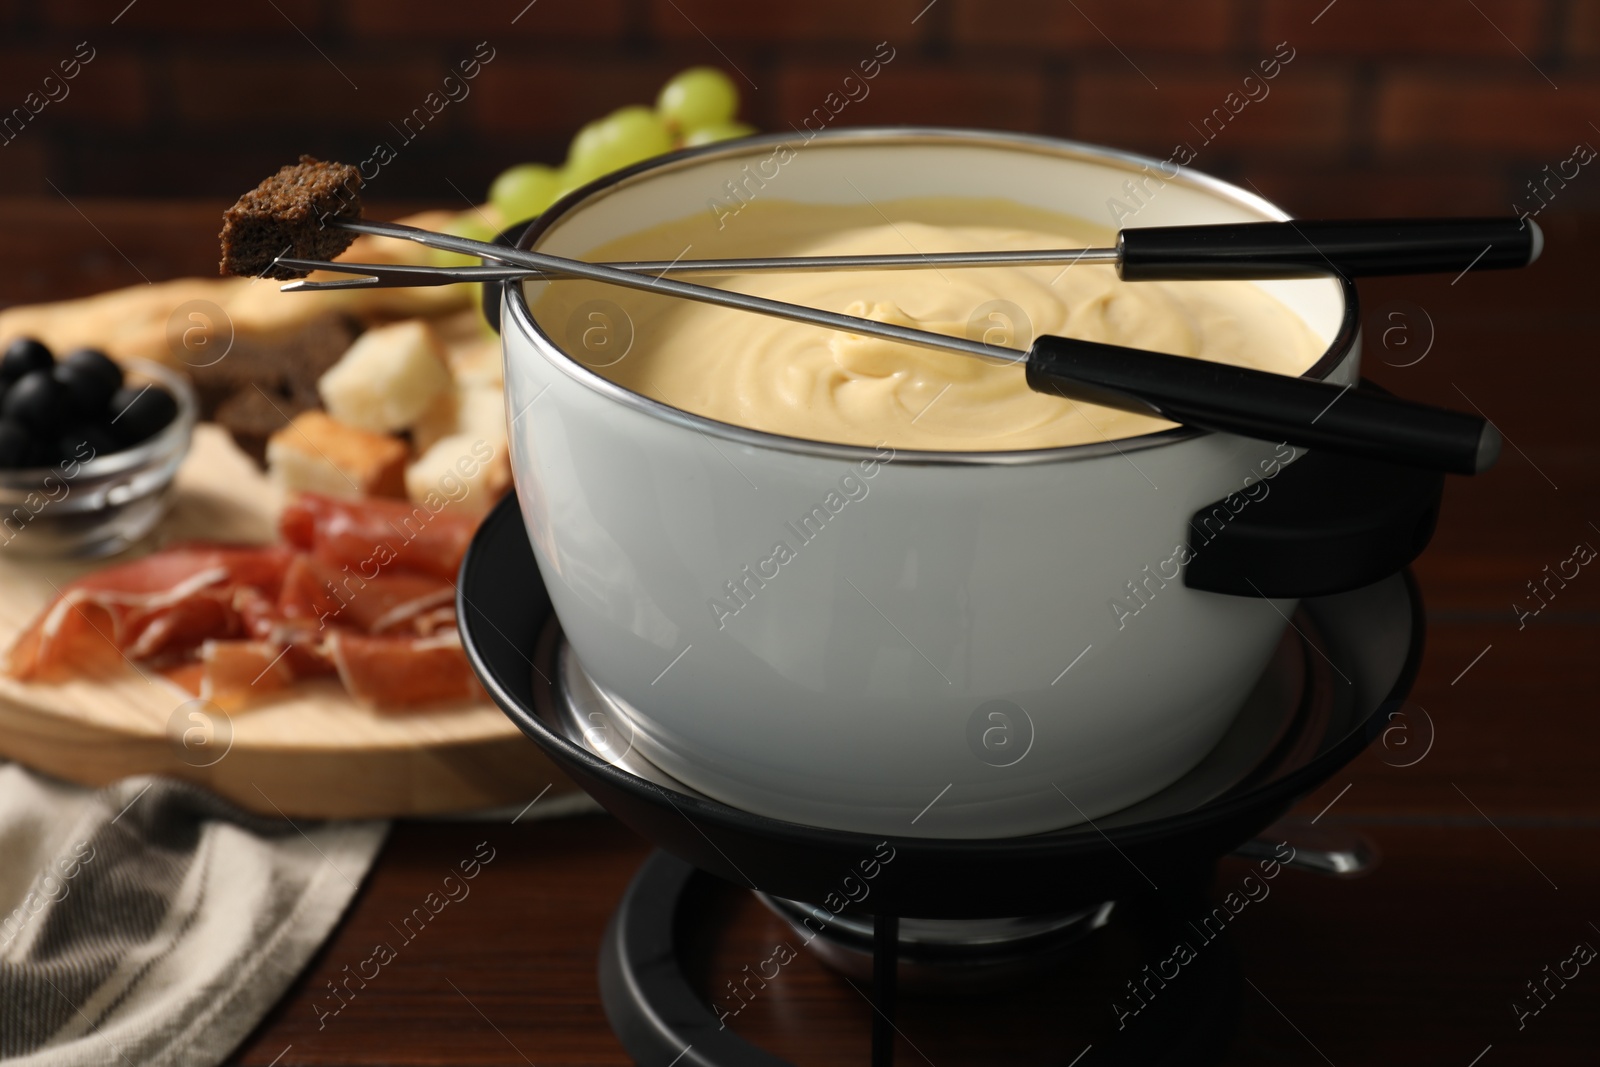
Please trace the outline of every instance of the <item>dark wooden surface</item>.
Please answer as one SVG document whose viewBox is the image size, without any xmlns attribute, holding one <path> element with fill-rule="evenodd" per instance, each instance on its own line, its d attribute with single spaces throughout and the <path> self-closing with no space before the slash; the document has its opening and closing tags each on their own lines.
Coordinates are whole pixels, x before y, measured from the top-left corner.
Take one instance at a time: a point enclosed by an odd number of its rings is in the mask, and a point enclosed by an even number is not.
<svg viewBox="0 0 1600 1067">
<path fill-rule="evenodd" d="M 1384 860 L 1370 876 L 1344 882 L 1288 872 L 1230 928 L 1247 979 L 1230 1064 L 1594 1064 L 1600 1055 L 1600 967 L 1586 966 L 1520 1028 L 1511 1004 L 1583 942 L 1600 948 L 1600 790 L 1597 786 L 1600 571 L 1587 566 L 1520 629 L 1513 602 L 1533 605 L 1526 588 L 1585 542 L 1600 546 L 1593 262 L 1600 219 L 1548 219 L 1550 251 L 1528 272 L 1363 282 L 1370 376 L 1410 397 L 1483 410 L 1509 438 L 1505 458 L 1488 476 L 1451 480 L 1437 538 L 1417 566 L 1430 614 L 1428 653 L 1412 699 L 1432 724 L 1432 747 L 1414 764 L 1427 731 L 1416 713 L 1410 746 L 1371 750 L 1297 809 L 1296 819 L 1363 833 L 1380 845 Z M 606 1064 L 628 1063 L 597 1002 L 595 958 L 602 927 L 648 846 L 605 816 L 552 822 L 399 824 L 343 925 L 235 1058 L 239 1064 Z M 22 302 L 211 269 L 213 206 L 79 202 L 0 201 L 2 301 Z M 1055 1023 L 1109 1011 L 1105 1002 L 1055 997 L 1041 986 L 997 1000 L 903 1006 L 901 1063 L 1068 1063 L 1082 1048 L 1044 1044 Z M 738 1030 L 801 1065 L 865 1063 L 869 1007 L 849 986 L 802 955 L 737 1021 Z M 714 986 L 768 955 L 785 930 L 750 900 L 732 895 L 709 966 Z M 481 841 L 496 851 L 464 900 L 451 904 L 408 942 L 395 929 Z M 329 984 L 359 966 L 381 940 L 398 952 L 335 1016 Z M 1217 876 L 1222 890 L 1248 869 L 1230 859 Z M 1429 327 L 1434 346 L 1413 366 Z"/>
</svg>

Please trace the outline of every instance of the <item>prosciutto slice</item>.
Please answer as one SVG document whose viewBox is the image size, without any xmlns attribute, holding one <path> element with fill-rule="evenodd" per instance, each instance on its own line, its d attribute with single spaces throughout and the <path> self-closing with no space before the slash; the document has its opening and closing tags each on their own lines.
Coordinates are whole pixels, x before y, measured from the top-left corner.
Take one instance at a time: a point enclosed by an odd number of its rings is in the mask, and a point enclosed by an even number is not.
<svg viewBox="0 0 1600 1067">
<path fill-rule="evenodd" d="M 294 554 L 285 546 L 241 546 L 194 543 L 174 546 L 145 557 L 98 571 L 73 581 L 18 639 L 7 656 L 6 673 L 23 680 L 56 680 L 76 674 L 100 673 L 124 659 L 150 659 L 194 646 L 209 638 L 230 636 L 243 631 L 243 621 L 232 605 L 236 589 L 276 589 Z"/>
<path fill-rule="evenodd" d="M 446 510 L 431 514 L 426 507 L 408 502 L 378 499 L 350 500 L 303 492 L 283 510 L 279 531 L 288 542 L 334 568 L 346 568 L 362 579 L 395 566 L 432 575 L 453 583 L 476 526 L 476 521 Z"/>
<path fill-rule="evenodd" d="M 455 627 L 453 579 L 473 530 L 472 520 L 391 501 L 344 501 L 305 493 L 287 505 L 281 524 L 286 543 L 272 545 L 182 544 L 92 573 L 70 583 L 15 642 L 3 664 L 8 675 L 40 683 L 143 664 L 230 711 L 282 692 L 303 678 L 336 674 L 354 699 L 381 708 L 404 708 L 481 696 Z"/>
<path fill-rule="evenodd" d="M 397 570 L 365 579 L 345 568 L 336 568 L 311 556 L 300 556 L 290 565 L 280 592 L 277 608 L 282 618 L 316 626 L 319 631 L 334 626 L 378 633 L 407 628 L 414 619 L 442 606 L 449 606 L 453 623 L 454 586 L 442 579 L 426 574 Z"/>
<path fill-rule="evenodd" d="M 302 676 L 287 656 L 288 647 L 265 641 L 243 640 L 209 640 L 201 645 L 198 653 L 200 670 L 197 695 L 227 710 L 235 710 L 256 702 L 266 696 L 289 688 Z"/>
<path fill-rule="evenodd" d="M 467 661 L 456 629 L 432 636 L 388 635 L 369 636 L 352 631 L 336 631 L 330 640 L 332 656 L 344 686 L 357 700 L 378 706 L 399 707 L 464 700 L 480 696 L 482 691 Z"/>
</svg>

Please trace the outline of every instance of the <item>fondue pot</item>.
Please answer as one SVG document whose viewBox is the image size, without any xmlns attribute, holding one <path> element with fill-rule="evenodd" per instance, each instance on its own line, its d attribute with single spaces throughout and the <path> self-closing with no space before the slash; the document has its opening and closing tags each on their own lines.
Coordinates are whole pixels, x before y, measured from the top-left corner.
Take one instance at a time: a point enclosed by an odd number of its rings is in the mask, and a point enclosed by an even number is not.
<svg viewBox="0 0 1600 1067">
<path fill-rule="evenodd" d="M 569 323 L 538 323 L 530 310 L 548 280 L 508 283 L 499 297 L 512 464 L 522 517 L 560 626 L 584 675 L 643 758 L 701 794 L 745 811 L 810 826 L 874 834 L 972 839 L 1012 837 L 1088 822 L 1156 793 L 1188 772 L 1218 743 L 1278 644 L 1300 598 L 1365 586 L 1401 569 L 1431 536 L 1442 476 L 1187 427 L 1063 448 L 1005 452 L 923 452 L 841 445 L 774 435 L 690 414 L 618 386 L 569 353 Z M 942 129 L 869 129 L 747 139 L 649 161 L 574 192 L 521 232 L 519 246 L 584 259 L 601 245 L 695 211 L 727 210 L 728 189 L 775 200 L 847 204 L 924 197 L 996 198 L 1096 221 L 1132 180 L 1154 191 L 1124 227 L 1282 220 L 1286 213 L 1239 187 L 1151 159 L 1050 138 Z M 1345 278 L 1258 281 L 1326 345 L 1304 376 L 1354 386 L 1360 379 L 1356 292 Z"/>
</svg>

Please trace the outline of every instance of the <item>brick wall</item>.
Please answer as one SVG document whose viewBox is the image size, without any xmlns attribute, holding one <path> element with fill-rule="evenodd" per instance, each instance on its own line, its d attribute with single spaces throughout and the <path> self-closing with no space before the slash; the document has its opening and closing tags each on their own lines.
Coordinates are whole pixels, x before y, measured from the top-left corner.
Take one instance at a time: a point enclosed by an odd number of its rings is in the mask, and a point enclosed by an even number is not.
<svg viewBox="0 0 1600 1067">
<path fill-rule="evenodd" d="M 367 156 L 483 40 L 494 50 L 466 97 L 430 119 L 383 172 L 375 196 L 455 202 L 480 195 L 499 167 L 526 159 L 557 161 L 578 124 L 620 104 L 649 100 L 662 79 L 690 63 L 719 63 L 746 84 L 746 118 L 765 129 L 782 130 L 810 112 L 879 41 L 890 41 L 896 58 L 835 124 L 923 123 L 1040 131 L 1168 155 L 1181 140 L 1198 149 L 1197 166 L 1253 185 L 1301 214 L 1505 212 L 1529 180 L 1569 157 L 1579 142 L 1600 140 L 1600 1 L 1572 0 L 977 0 L 608 0 L 234 0 L 54 0 L 49 5 L 0 0 L 0 117 L 9 114 L 85 41 L 94 55 L 38 114 L 0 134 L 0 193 L 91 195 L 228 195 L 302 150 L 351 160 Z M 1600 176 L 1561 188 L 1549 211 L 1600 208 Z M 1262 79 L 1261 64 L 1278 56 L 1275 78 Z"/>
</svg>

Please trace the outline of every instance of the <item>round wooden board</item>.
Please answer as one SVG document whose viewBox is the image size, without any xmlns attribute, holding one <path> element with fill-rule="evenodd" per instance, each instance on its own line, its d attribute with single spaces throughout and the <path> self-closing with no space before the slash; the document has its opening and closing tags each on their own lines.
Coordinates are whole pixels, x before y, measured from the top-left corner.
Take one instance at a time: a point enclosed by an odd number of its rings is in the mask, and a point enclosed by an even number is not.
<svg viewBox="0 0 1600 1067">
<path fill-rule="evenodd" d="M 551 795 L 577 790 L 495 705 L 486 701 L 416 713 L 379 713 L 351 701 L 335 680 L 299 684 L 285 698 L 214 721 L 192 716 L 191 695 L 157 675 L 130 670 L 111 679 L 50 684 L 21 683 L 0 675 L 0 755 L 74 782 L 99 786 L 130 775 L 157 773 L 203 784 L 247 809 L 267 814 L 313 817 L 383 817 L 471 811 L 526 803 L 548 787 Z M 170 541 L 194 539 L 273 541 L 281 494 L 217 426 L 201 425 L 175 485 L 171 509 L 152 535 L 129 555 Z M 0 555 L 0 647 L 7 647 L 55 596 L 56 588 L 105 562 L 51 561 Z"/>
</svg>

